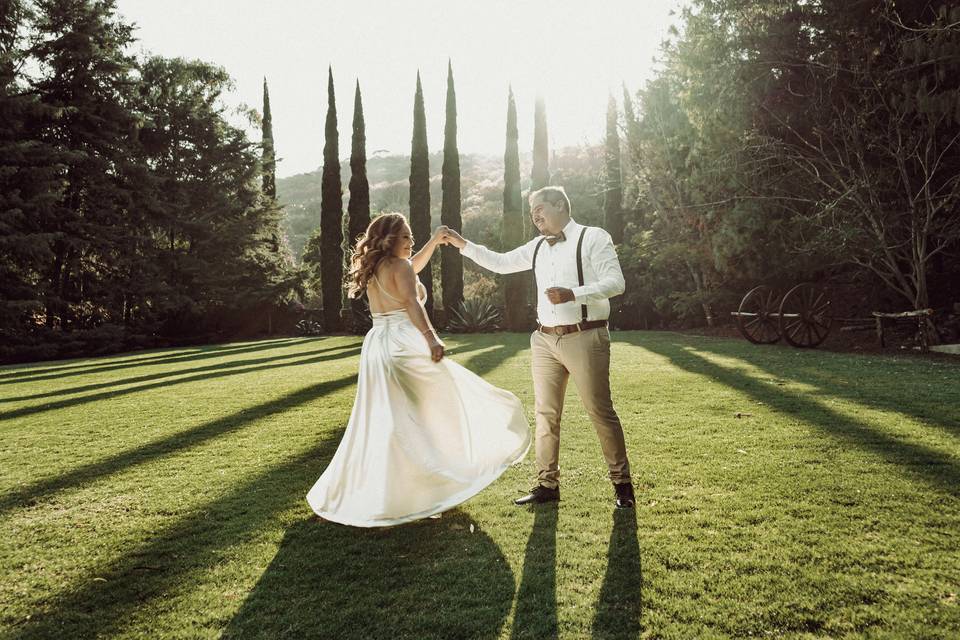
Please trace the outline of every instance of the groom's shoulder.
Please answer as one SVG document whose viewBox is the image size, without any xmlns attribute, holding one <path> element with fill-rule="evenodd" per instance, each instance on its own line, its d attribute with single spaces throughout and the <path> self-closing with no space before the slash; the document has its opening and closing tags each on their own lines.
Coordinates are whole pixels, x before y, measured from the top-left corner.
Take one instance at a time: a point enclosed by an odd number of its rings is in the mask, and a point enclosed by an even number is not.
<svg viewBox="0 0 960 640">
<path fill-rule="evenodd" d="M 586 225 L 578 223 L 581 228 L 584 232 L 585 239 L 588 238 L 601 242 L 612 241 L 612 236 L 604 228 L 597 226 Z"/>
</svg>

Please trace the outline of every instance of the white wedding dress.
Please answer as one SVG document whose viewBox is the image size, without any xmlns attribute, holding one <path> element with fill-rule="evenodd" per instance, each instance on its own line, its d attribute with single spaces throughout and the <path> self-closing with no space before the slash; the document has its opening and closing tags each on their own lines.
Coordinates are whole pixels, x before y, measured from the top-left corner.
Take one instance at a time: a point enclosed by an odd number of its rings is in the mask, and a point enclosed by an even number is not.
<svg viewBox="0 0 960 640">
<path fill-rule="evenodd" d="M 494 386 L 448 358 L 433 363 L 427 343 L 404 309 L 372 314 L 373 325 L 363 340 L 355 402 L 345 432 L 332 460 L 307 495 L 307 501 L 315 513 L 327 520 L 358 527 L 388 526 L 412 521 L 445 511 L 478 493 L 525 456 L 530 444 L 530 431 L 518 397 Z M 381 295 L 394 300 L 373 277 Z M 418 295 L 425 299 L 425 289 L 418 279 Z"/>
</svg>

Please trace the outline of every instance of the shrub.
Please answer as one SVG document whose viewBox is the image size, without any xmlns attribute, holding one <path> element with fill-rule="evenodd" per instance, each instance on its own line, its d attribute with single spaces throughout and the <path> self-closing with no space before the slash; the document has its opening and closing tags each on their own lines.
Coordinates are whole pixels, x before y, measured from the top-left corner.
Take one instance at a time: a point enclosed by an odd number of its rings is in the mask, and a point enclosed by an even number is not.
<svg viewBox="0 0 960 640">
<path fill-rule="evenodd" d="M 486 299 L 478 298 L 472 298 L 463 301 L 452 313 L 447 326 L 448 330 L 455 333 L 477 333 L 494 331 L 498 329 L 501 315 L 497 308 Z"/>
</svg>

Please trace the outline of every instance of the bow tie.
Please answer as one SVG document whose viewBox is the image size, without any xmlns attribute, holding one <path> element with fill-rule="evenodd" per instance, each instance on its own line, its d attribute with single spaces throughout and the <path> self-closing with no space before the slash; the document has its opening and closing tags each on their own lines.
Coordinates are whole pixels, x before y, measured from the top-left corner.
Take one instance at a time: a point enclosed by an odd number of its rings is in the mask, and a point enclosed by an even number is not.
<svg viewBox="0 0 960 640">
<path fill-rule="evenodd" d="M 565 241 L 565 235 L 561 230 L 556 236 L 550 236 L 546 237 L 546 241 L 548 245 L 552 246 L 559 242 Z"/>
</svg>

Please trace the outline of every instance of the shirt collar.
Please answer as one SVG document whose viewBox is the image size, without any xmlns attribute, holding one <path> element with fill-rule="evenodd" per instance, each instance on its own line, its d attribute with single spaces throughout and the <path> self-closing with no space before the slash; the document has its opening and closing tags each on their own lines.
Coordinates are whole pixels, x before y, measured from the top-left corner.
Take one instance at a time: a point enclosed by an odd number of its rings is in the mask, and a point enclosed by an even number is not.
<svg viewBox="0 0 960 640">
<path fill-rule="evenodd" d="M 565 237 L 569 239 L 576 236 L 580 229 L 580 225 L 576 223 L 574 219 L 571 218 L 563 229 L 562 231 Z"/>
</svg>

